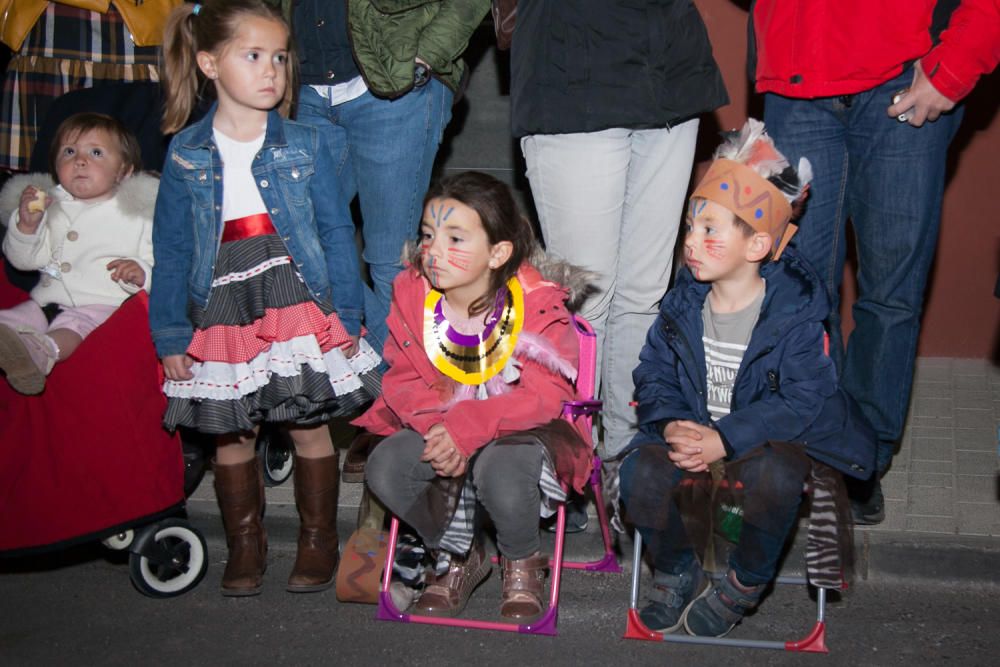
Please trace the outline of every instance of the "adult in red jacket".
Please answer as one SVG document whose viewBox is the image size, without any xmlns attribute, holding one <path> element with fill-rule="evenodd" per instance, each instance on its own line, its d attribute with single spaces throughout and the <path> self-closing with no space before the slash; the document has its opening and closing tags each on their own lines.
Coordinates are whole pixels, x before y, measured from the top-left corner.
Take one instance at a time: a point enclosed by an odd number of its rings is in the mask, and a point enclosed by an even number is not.
<svg viewBox="0 0 1000 667">
<path fill-rule="evenodd" d="M 867 485 L 854 490 L 856 520 L 874 524 L 885 518 L 879 477 L 890 464 L 908 409 L 924 290 L 937 239 L 944 182 L 946 150 L 962 119 L 961 99 L 973 89 L 979 76 L 992 70 L 1000 59 L 1000 0 L 822 0 L 807 3 L 788 0 L 756 0 L 752 12 L 751 56 L 757 91 L 765 94 L 765 122 L 779 149 L 794 163 L 807 156 L 815 170 L 811 196 L 794 243 L 825 281 L 831 297 L 830 327 L 839 344 L 839 294 L 845 254 L 845 222 L 851 218 L 858 248 L 858 299 L 853 310 L 856 327 L 846 347 L 833 345 L 843 386 L 859 403 L 880 437 L 878 472 Z"/>
</svg>

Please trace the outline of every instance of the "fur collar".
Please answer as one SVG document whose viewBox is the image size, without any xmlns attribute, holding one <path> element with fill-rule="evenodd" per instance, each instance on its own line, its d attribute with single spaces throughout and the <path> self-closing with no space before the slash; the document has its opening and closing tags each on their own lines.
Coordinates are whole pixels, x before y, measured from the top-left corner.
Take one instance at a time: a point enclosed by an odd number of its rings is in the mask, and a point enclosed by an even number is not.
<svg viewBox="0 0 1000 667">
<path fill-rule="evenodd" d="M 132 217 L 151 217 L 154 208 L 159 183 L 159 179 L 147 172 L 140 172 L 122 181 L 114 198 L 114 200 L 122 214 Z M 18 207 L 21 194 L 30 184 L 51 194 L 56 185 L 53 179 L 48 173 L 18 174 L 10 178 L 0 191 L 0 225 L 6 226 L 12 214 Z M 53 207 L 59 205 L 59 197 L 53 197 Z"/>
</svg>

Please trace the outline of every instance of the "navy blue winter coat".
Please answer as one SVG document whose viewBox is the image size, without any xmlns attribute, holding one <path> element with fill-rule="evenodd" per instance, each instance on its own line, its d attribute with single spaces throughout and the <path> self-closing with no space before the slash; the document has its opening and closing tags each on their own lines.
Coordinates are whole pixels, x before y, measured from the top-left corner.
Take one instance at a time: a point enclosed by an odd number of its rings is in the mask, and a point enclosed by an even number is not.
<svg viewBox="0 0 1000 667">
<path fill-rule="evenodd" d="M 703 343 L 702 309 L 711 284 L 697 282 L 686 267 L 680 272 L 676 284 L 663 299 L 658 318 L 648 333 L 638 367 L 633 371 L 639 430 L 628 449 L 642 444 L 663 443 L 663 427 L 670 421 L 684 419 L 715 427 L 721 435 L 730 459 L 737 459 L 768 441 L 802 443 L 809 455 L 857 478 L 868 479 L 875 467 L 876 436 L 852 400 L 839 386 L 835 366 L 825 351 L 823 322 L 830 305 L 817 275 L 792 249 L 786 249 L 779 261 L 766 264 L 761 271 L 767 286 L 759 317 L 735 380 L 730 413 L 712 424 L 706 401 L 706 365 Z"/>
</svg>

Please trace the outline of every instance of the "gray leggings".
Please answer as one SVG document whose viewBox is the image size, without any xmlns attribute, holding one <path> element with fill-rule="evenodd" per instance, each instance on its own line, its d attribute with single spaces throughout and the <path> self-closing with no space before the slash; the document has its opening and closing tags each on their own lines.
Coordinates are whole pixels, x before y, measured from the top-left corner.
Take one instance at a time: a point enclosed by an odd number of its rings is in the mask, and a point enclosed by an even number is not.
<svg viewBox="0 0 1000 667">
<path fill-rule="evenodd" d="M 539 550 L 539 511 L 540 497 L 539 482 L 542 464 L 542 446 L 536 443 L 514 444 L 498 444 L 494 442 L 484 447 L 473 457 L 470 477 L 478 499 L 492 519 L 497 531 L 497 542 L 500 553 L 509 560 L 526 558 Z M 442 523 L 449 517 L 435 517 L 435 522 L 425 520 L 426 508 L 422 502 L 430 485 L 437 477 L 430 464 L 419 460 L 425 447 L 423 437 L 414 431 L 403 430 L 389 437 L 374 449 L 366 465 L 366 481 L 372 492 L 401 520 L 413 526 L 425 541 L 429 541 L 443 529 Z"/>
</svg>

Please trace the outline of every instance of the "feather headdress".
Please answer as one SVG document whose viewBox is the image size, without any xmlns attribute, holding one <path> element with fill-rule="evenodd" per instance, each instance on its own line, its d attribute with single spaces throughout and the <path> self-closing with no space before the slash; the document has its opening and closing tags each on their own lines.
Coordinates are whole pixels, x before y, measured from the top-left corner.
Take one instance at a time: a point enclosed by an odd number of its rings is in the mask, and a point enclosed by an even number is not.
<svg viewBox="0 0 1000 667">
<path fill-rule="evenodd" d="M 715 160 L 702 180 L 695 189 L 692 198 L 710 200 L 726 208 L 757 231 L 770 235 L 775 249 L 773 259 L 777 259 L 798 227 L 790 223 L 792 215 L 792 203 L 802 198 L 812 177 L 811 164 L 803 157 L 797 169 L 793 168 L 767 135 L 763 123 L 750 118 L 741 130 L 734 130 L 724 135 L 724 140 L 714 155 Z"/>
<path fill-rule="evenodd" d="M 751 117 L 740 130 L 732 130 L 723 134 L 723 143 L 716 149 L 713 159 L 727 159 L 746 166 L 774 185 L 791 205 L 799 199 L 812 179 L 812 170 L 810 162 L 804 157 L 800 159 L 797 168 L 792 168 L 787 158 L 777 150 L 772 139 L 767 133 L 764 123 Z"/>
</svg>

